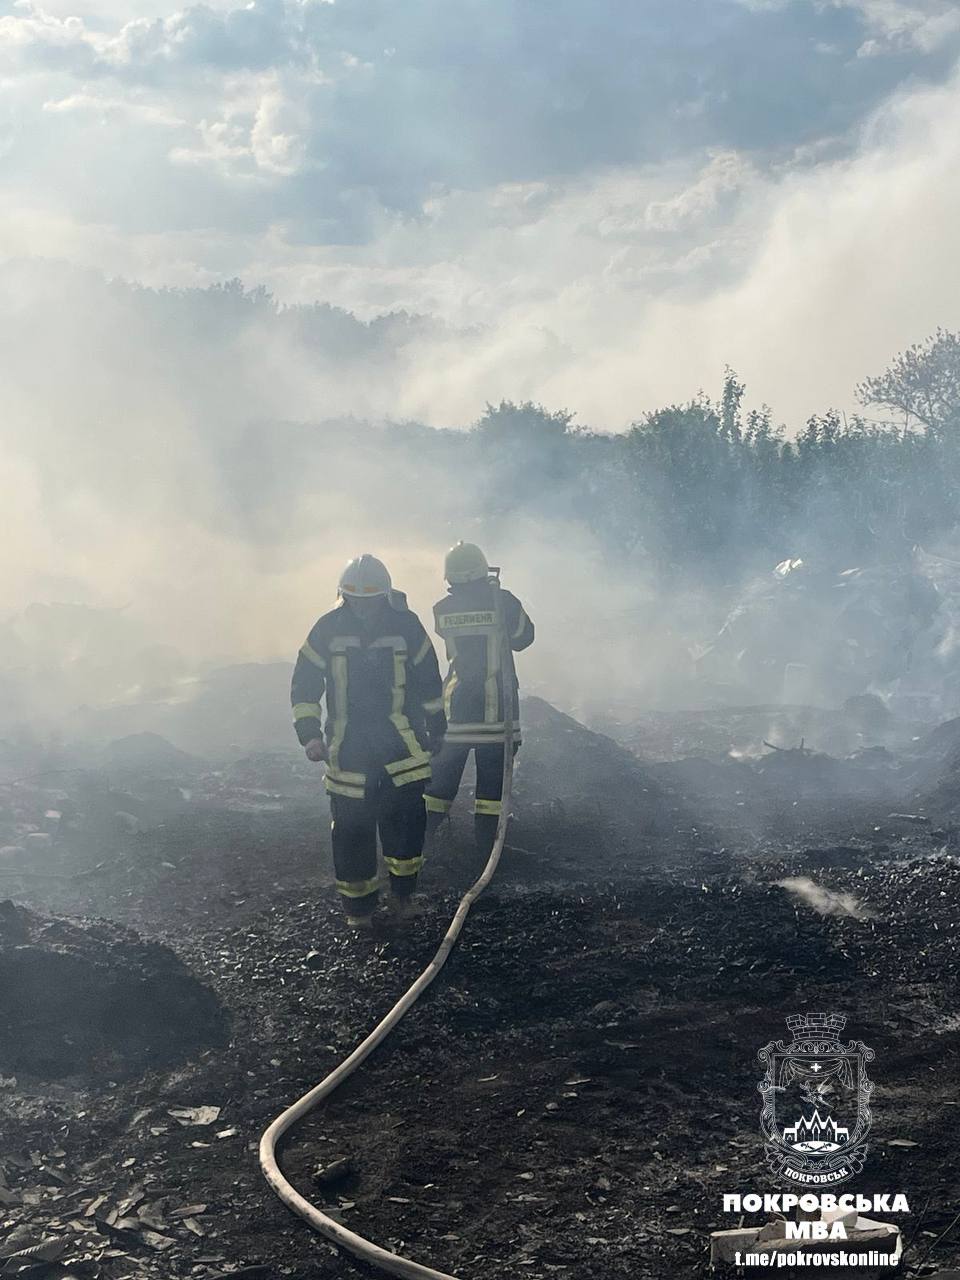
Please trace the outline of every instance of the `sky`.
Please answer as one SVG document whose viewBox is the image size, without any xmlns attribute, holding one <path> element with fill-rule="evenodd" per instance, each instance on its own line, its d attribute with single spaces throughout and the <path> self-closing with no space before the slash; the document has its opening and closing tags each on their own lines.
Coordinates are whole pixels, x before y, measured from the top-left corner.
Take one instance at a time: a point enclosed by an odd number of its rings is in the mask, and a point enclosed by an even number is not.
<svg viewBox="0 0 960 1280">
<path fill-rule="evenodd" d="M 748 383 L 747 405 L 769 404 L 790 433 L 828 407 L 855 410 L 854 386 L 940 326 L 960 328 L 960 5 L 951 0 L 259 0 L 174 7 L 163 0 L 0 0 L 0 483 L 5 495 L 0 564 L 6 618 L 36 599 L 129 608 L 155 636 L 217 655 L 280 656 L 330 601 L 336 567 L 359 550 L 386 550 L 420 608 L 435 596 L 440 548 L 417 541 L 415 511 L 398 539 L 391 499 L 337 496 L 335 521 L 323 477 L 303 475 L 315 517 L 284 535 L 245 527 L 242 496 L 225 479 L 264 422 L 356 417 L 467 427 L 491 401 L 533 399 L 594 429 L 619 431 L 651 409 L 719 390 L 728 364 Z M 365 321 L 396 311 L 429 318 L 422 325 L 366 328 L 331 312 L 323 322 L 351 357 L 322 359 L 238 295 L 152 294 L 137 287 L 204 288 L 237 278 L 286 304 L 327 302 Z M 569 547 L 558 531 L 528 530 L 514 551 L 513 582 L 569 588 Z M 595 571 L 603 548 L 579 547 L 585 590 L 605 591 Z M 284 495 L 276 495 L 275 526 L 283 530 Z"/>
<path fill-rule="evenodd" d="M 616 431 L 648 408 L 718 387 L 728 362 L 791 428 L 831 404 L 851 408 L 855 383 L 938 326 L 960 325 L 955 226 L 960 225 L 960 6 L 953 0 L 366 0 L 271 0 L 176 7 L 152 0 L 0 0 L 0 254 L 4 259 L 45 258 L 152 285 L 202 285 L 236 276 L 289 302 L 328 301 L 367 318 L 399 308 L 483 331 L 483 341 L 431 353 L 358 409 L 454 426 L 474 420 L 487 400 L 527 397 L 577 411 L 579 422 Z"/>
</svg>

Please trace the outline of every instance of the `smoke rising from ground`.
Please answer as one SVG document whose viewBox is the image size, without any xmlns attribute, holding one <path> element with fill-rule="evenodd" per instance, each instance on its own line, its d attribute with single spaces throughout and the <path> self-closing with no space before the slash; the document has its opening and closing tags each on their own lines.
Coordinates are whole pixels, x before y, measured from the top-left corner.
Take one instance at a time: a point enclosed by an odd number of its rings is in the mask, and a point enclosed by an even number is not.
<svg viewBox="0 0 960 1280">
<path fill-rule="evenodd" d="M 237 661 L 288 660 L 315 618 L 331 605 L 341 564 L 363 549 L 381 555 L 423 618 L 442 591 L 442 551 L 459 537 L 480 541 L 540 625 L 539 642 L 521 664 L 525 687 L 582 714 L 714 700 L 778 701 L 787 665 L 801 663 L 806 697 L 835 705 L 851 692 L 891 689 L 902 671 L 885 667 L 887 649 L 907 666 L 913 640 L 943 609 L 930 596 L 958 594 L 948 563 L 926 556 L 921 577 L 938 566 L 938 587 L 917 588 L 907 554 L 929 519 L 940 533 L 954 521 L 949 470 L 902 443 L 850 437 L 838 452 L 830 420 L 785 458 L 770 416 L 747 412 L 738 383 L 728 381 L 722 404 L 700 399 L 655 415 L 626 437 L 579 430 L 568 414 L 517 404 L 486 410 L 475 429 L 370 421 L 349 409 L 396 393 L 431 343 L 484 341 L 429 320 L 395 314 L 367 323 L 329 307 L 279 307 L 267 294 L 235 284 L 208 290 L 155 291 L 44 263 L 7 265 L 0 336 L 11 356 L 3 374 L 10 535 L 0 556 L 8 585 L 4 665 L 15 715 L 67 706 L 165 696 L 146 652 L 174 648 L 155 664 L 169 682 Z M 33 601 L 108 610 L 115 626 L 110 640 L 81 613 L 22 614 Z M 840 619 L 834 602 L 861 562 L 881 579 Z M 949 659 L 953 613 L 925 644 Z M 912 505 L 907 527 L 890 499 L 892 479 Z M 783 556 L 809 556 L 786 576 L 771 571 Z"/>
<path fill-rule="evenodd" d="M 570 626 L 602 633 L 605 618 L 640 617 L 651 596 L 639 564 L 626 576 L 613 567 L 604 544 L 577 518 L 577 485 L 566 478 L 554 491 L 545 477 L 535 513 L 503 509 L 496 473 L 511 474 L 510 452 L 480 451 L 478 472 L 452 455 L 461 433 L 446 437 L 430 428 L 373 427 L 347 415 L 384 409 L 400 394 L 409 362 L 440 326 L 401 319 L 365 327 L 343 313 L 278 314 L 263 298 L 234 289 L 172 295 L 141 290 L 48 264 L 13 264 L 5 268 L 0 337 L 11 356 L 3 375 L 9 534 L 2 556 L 8 618 L 39 600 L 123 610 L 147 639 L 181 648 L 191 662 L 288 657 L 315 617 L 333 602 L 336 579 L 344 561 L 364 548 L 382 555 L 423 616 L 442 591 L 442 553 L 457 537 L 477 537 L 544 621 L 541 654 L 555 650 L 558 675 L 566 667 Z M 536 477 L 523 474 L 523 489 L 537 488 Z"/>
<path fill-rule="evenodd" d="M 808 877 L 790 877 L 774 882 L 822 916 L 845 916 L 860 920 L 874 919 L 874 913 L 850 893 L 834 891 L 818 884 Z"/>
</svg>

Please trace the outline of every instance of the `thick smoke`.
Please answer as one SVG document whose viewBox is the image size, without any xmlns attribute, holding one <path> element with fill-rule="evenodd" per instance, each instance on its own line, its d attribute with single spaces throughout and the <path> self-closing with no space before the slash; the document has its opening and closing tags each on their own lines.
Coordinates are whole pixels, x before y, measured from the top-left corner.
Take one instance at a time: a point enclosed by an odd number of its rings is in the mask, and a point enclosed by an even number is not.
<svg viewBox="0 0 960 1280">
<path fill-rule="evenodd" d="M 32 256 L 0 267 L 5 522 L 0 564 L 5 585 L 4 667 L 8 687 L 31 690 L 18 709 L 63 705 L 51 668 L 69 666 L 68 703 L 129 698 L 151 682 L 149 663 L 97 663 L 81 622 L 61 614 L 44 632 L 32 602 L 109 610 L 123 649 L 175 648 L 182 678 L 239 660 L 287 660 L 313 618 L 329 604 L 340 564 L 361 549 L 381 553 L 423 616 L 439 592 L 442 549 L 460 536 L 481 540 L 541 624 L 540 642 L 524 661 L 524 683 L 574 711 L 722 698 L 743 649 L 736 617 L 718 646 L 715 636 L 756 578 L 769 594 L 775 563 L 804 556 L 808 572 L 870 571 L 892 551 L 865 538 L 847 549 L 832 526 L 843 497 L 804 509 L 777 538 L 751 542 L 743 528 L 736 572 L 693 571 L 685 552 L 670 568 L 669 493 L 647 495 L 663 512 L 661 546 L 629 540 L 608 517 L 630 482 L 596 447 L 555 475 L 505 437 L 464 452 L 458 441 L 488 401 L 534 399 L 552 408 L 565 405 L 593 430 L 619 429 L 668 401 L 686 402 L 700 384 L 718 389 L 728 359 L 798 432 L 803 413 L 851 402 L 853 386 L 908 342 L 957 319 L 949 258 L 957 215 L 957 82 L 896 97 L 866 126 L 855 153 L 764 170 L 730 152 L 717 153 L 693 173 L 678 167 L 487 192 L 497 218 L 454 191 L 436 195 L 425 218 L 389 233 L 390 272 L 378 268 L 376 245 L 344 246 L 298 276 L 290 245 L 255 262 L 223 254 L 289 299 L 322 296 L 354 307 L 280 307 L 256 286 L 156 291 Z M 942 624 L 909 635 L 890 639 L 936 671 L 952 668 L 956 630 L 955 540 L 941 527 L 933 544 L 905 526 L 895 555 L 905 564 L 913 539 L 922 576 L 935 584 Z M 777 700 L 788 663 L 805 699 L 838 703 L 851 688 L 825 685 L 834 617 L 806 627 L 825 638 L 824 656 L 774 647 L 772 679 L 746 678 L 742 696 Z M 157 243 L 153 265 L 124 259 L 151 279 L 200 275 L 164 260 L 170 245 Z M 887 696 L 901 680 L 879 660 L 863 687 Z M 105 240 L 95 253 L 64 241 L 74 258 L 103 266 L 119 257 Z M 42 219 L 22 245 L 42 251 Z M 882 592 L 868 608 L 884 612 Z"/>
<path fill-rule="evenodd" d="M 4 268 L 0 336 L 10 357 L 3 371 L 8 536 L 2 554 L 7 590 L 3 649 L 7 718 L 68 729 L 76 707 L 193 696 L 197 675 L 240 661 L 288 661 L 315 617 L 330 605 L 341 564 L 362 549 L 380 554 L 423 618 L 442 591 L 442 553 L 458 537 L 480 541 L 539 623 L 540 641 L 521 663 L 525 686 L 586 717 L 635 714 L 638 707 L 794 700 L 839 704 L 849 693 L 895 691 L 914 647 L 930 668 L 953 662 L 957 584 L 949 560 L 910 550 L 911 531 L 888 521 L 887 448 L 848 439 L 843 457 L 826 438 L 806 441 L 802 473 L 777 461 L 781 447 L 770 414 L 747 413 L 738 383 L 729 380 L 722 405 L 701 399 L 657 415 L 630 438 L 580 430 L 572 413 L 516 404 L 443 427 L 377 419 L 431 348 L 482 346 L 486 334 L 455 331 L 435 321 L 396 313 L 365 322 L 328 306 L 282 307 L 263 291 L 232 284 L 205 290 L 152 290 L 49 264 L 19 263 Z M 941 471 L 906 448 L 895 466 L 920 464 L 923 482 Z M 936 495 L 917 492 L 917 519 L 927 519 Z M 952 508 L 942 494 L 939 533 Z"/>
</svg>

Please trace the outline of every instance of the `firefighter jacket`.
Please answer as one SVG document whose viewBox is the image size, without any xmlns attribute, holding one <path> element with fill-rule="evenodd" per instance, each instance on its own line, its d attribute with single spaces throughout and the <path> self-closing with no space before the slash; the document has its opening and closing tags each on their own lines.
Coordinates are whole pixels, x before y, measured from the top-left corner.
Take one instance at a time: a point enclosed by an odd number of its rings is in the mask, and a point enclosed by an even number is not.
<svg viewBox="0 0 960 1280">
<path fill-rule="evenodd" d="M 450 665 L 444 684 L 444 707 L 448 723 L 446 742 L 474 745 L 502 741 L 505 728 L 505 684 L 512 701 L 515 741 L 520 741 L 518 687 L 515 675 L 504 672 L 501 624 L 514 651 L 524 650 L 534 641 L 534 627 L 518 598 L 488 579 L 450 586 L 446 597 L 434 606 L 435 628 L 443 640 Z M 503 614 L 502 623 L 497 613 L 498 601 Z"/>
<path fill-rule="evenodd" d="M 328 792 L 362 800 L 369 776 L 384 769 L 396 786 L 430 778 L 430 751 L 438 746 L 445 728 L 439 667 L 433 645 L 416 615 L 406 607 L 402 593 L 392 593 L 374 619 L 363 622 L 343 603 L 318 620 L 298 654 L 291 689 L 295 729 L 302 745 L 323 735 L 330 755 L 325 779 Z M 326 727 L 321 726 L 321 700 L 326 696 Z"/>
</svg>

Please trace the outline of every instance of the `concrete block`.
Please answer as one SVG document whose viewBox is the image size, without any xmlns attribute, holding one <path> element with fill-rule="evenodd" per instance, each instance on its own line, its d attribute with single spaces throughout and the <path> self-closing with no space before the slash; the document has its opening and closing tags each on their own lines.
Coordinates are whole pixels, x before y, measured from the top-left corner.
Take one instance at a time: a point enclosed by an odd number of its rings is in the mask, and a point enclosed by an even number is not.
<svg viewBox="0 0 960 1280">
<path fill-rule="evenodd" d="M 755 1227 L 720 1230 L 711 1233 L 710 1242 L 710 1265 L 714 1266 L 720 1263 L 734 1264 L 735 1254 L 751 1249 L 755 1245 L 759 1231 Z"/>
</svg>

